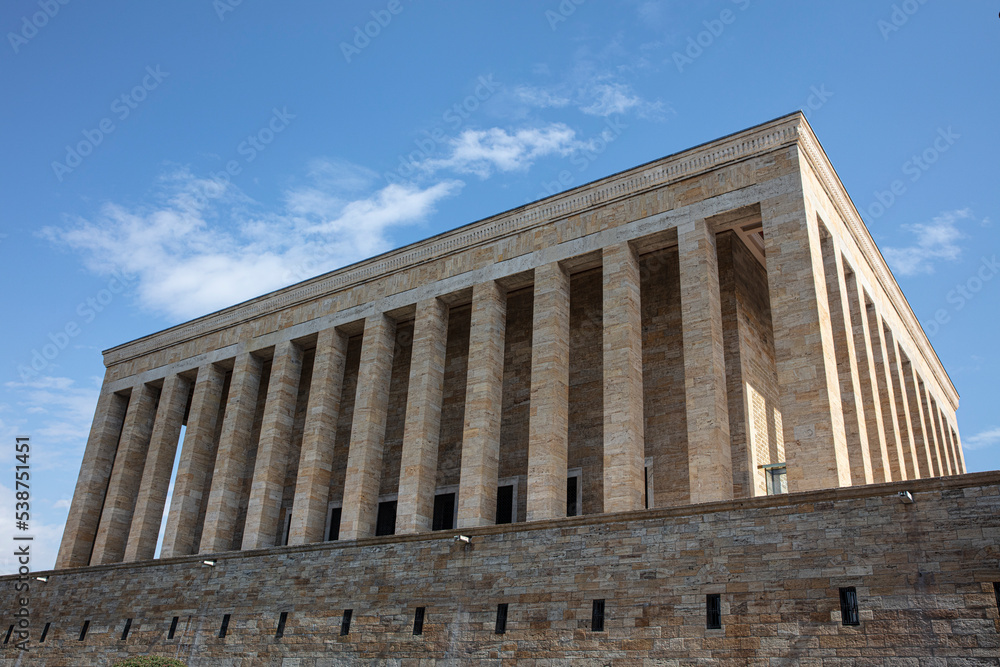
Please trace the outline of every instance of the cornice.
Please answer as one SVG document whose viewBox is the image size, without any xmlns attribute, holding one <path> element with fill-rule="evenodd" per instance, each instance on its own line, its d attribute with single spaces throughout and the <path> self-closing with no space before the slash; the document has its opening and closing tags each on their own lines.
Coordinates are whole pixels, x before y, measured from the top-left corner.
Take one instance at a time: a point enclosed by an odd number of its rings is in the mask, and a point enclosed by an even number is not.
<svg viewBox="0 0 1000 667">
<path fill-rule="evenodd" d="M 110 349 L 104 352 L 105 366 L 110 366 L 281 311 L 435 259 L 486 244 L 625 198 L 630 197 L 796 143 L 803 117 L 797 112 L 792 114 L 657 160 L 527 205 L 441 234 L 276 291 Z"/>
</svg>

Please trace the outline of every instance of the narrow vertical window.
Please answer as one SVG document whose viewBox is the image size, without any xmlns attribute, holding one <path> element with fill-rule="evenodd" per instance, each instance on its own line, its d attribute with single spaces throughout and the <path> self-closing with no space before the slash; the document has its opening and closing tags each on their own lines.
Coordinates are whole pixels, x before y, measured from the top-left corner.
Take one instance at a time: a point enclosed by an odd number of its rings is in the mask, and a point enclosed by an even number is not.
<svg viewBox="0 0 1000 667">
<path fill-rule="evenodd" d="M 840 588 L 840 598 L 842 622 L 843 626 L 850 626 L 859 625 L 860 623 L 856 590 L 853 586 L 845 588 Z"/>
<path fill-rule="evenodd" d="M 121 636 L 121 640 L 123 641 L 127 640 L 131 628 L 132 620 L 131 618 L 128 618 L 125 623 Z"/>
<path fill-rule="evenodd" d="M 278 625 L 276 631 L 275 638 L 279 639 L 283 637 L 288 613 L 284 611 L 280 613 L 279 618 Z"/>
<path fill-rule="evenodd" d="M 721 594 L 708 594 L 706 597 L 706 629 L 721 629 Z"/>
<path fill-rule="evenodd" d="M 39 639 L 39 643 L 44 642 L 46 638 L 50 628 L 51 623 L 47 621 L 44 626 L 41 634 Z"/>
<path fill-rule="evenodd" d="M 397 500 L 380 502 L 378 505 L 376 524 L 375 536 L 380 536 L 395 535 Z"/>
<path fill-rule="evenodd" d="M 508 603 L 499 603 L 497 609 L 495 628 L 495 634 L 505 634 L 506 630 L 508 611 Z"/>
<path fill-rule="evenodd" d="M 218 635 L 219 638 L 224 638 L 227 636 L 231 615 L 226 613 L 223 618 L 221 626 Z"/>
<path fill-rule="evenodd" d="M 412 635 L 417 636 L 422 635 L 425 615 L 425 607 L 417 607 L 415 611 L 413 629 Z"/>
<path fill-rule="evenodd" d="M 593 601 L 592 612 L 592 631 L 597 632 L 604 632 L 605 605 L 605 599 L 596 599 Z"/>
<path fill-rule="evenodd" d="M 454 528 L 455 501 L 456 493 L 443 493 L 435 495 L 432 522 L 432 530 L 449 530 Z"/>
<path fill-rule="evenodd" d="M 330 515 L 330 526 L 327 541 L 337 541 L 339 538 L 339 532 L 341 520 L 342 508 L 337 507 L 331 508 Z"/>
<path fill-rule="evenodd" d="M 9 628 L 7 633 L 6 634 L 3 643 L 7 645 L 14 629 L 15 625 L 11 624 Z"/>
<path fill-rule="evenodd" d="M 1000 613 L 1000 582 L 993 582 L 993 585 L 996 601 L 998 613 Z"/>
<path fill-rule="evenodd" d="M 173 639 L 176 631 L 179 620 L 179 616 L 174 616 L 169 627 L 167 639 Z"/>
<path fill-rule="evenodd" d="M 340 633 L 341 636 L 345 636 L 349 635 L 353 611 L 352 609 L 345 609 L 343 613 L 341 626 Z"/>
<path fill-rule="evenodd" d="M 509 524 L 513 522 L 513 493 L 514 489 L 513 485 L 505 485 L 498 487 L 497 495 L 496 516 L 495 524 Z"/>
<path fill-rule="evenodd" d="M 579 515 L 578 498 L 578 492 L 579 476 L 571 476 L 567 478 L 567 505 L 566 516 L 570 517 Z"/>
<path fill-rule="evenodd" d="M 89 620 L 85 620 L 80 632 L 78 639 L 78 641 L 84 641 L 86 637 L 89 627 Z"/>
</svg>

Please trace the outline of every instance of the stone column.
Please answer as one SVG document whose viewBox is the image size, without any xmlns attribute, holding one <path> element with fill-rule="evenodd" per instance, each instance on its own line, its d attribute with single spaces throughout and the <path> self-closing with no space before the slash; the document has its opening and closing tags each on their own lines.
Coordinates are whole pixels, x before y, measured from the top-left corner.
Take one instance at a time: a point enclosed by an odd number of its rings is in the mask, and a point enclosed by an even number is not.
<svg viewBox="0 0 1000 667">
<path fill-rule="evenodd" d="M 861 397 L 861 381 L 857 367 L 857 354 L 850 326 L 850 311 L 846 292 L 847 288 L 838 245 L 832 236 L 821 232 L 821 244 L 837 366 L 840 383 L 840 394 L 851 473 L 852 484 L 869 484 L 873 482 L 873 474 L 864 407 Z"/>
<path fill-rule="evenodd" d="M 685 397 L 687 421 L 690 498 L 692 503 L 707 502 L 732 498 L 732 467 L 720 294 L 715 233 L 702 218 L 678 226 L 678 244 L 681 294 L 683 351 L 685 379 Z"/>
<path fill-rule="evenodd" d="M 928 392 L 926 386 L 914 373 L 916 380 L 916 386 L 922 414 L 922 424 L 926 440 L 926 446 L 929 454 L 928 463 L 931 476 L 942 476 L 946 474 L 943 468 L 944 457 L 938 443 L 934 427 Z"/>
<path fill-rule="evenodd" d="M 268 387 L 254 471 L 248 503 L 242 546 L 243 550 L 266 548 L 279 544 L 281 502 L 283 494 L 302 366 L 302 352 L 292 341 L 283 341 L 276 344 Z"/>
<path fill-rule="evenodd" d="M 569 335 L 570 284 L 569 277 L 557 262 L 536 268 L 534 273 L 533 324 L 529 426 L 527 491 L 527 521 L 565 517 L 567 508 L 568 403 L 569 395 Z"/>
<path fill-rule="evenodd" d="M 474 286 L 471 318 L 464 428 L 462 444 L 458 517 L 458 528 L 495 524 L 500 438 L 506 314 L 506 296 L 498 284 L 492 281 Z"/>
<path fill-rule="evenodd" d="M 937 449 L 939 453 L 942 475 L 954 475 L 950 448 L 947 441 L 944 436 L 941 426 L 940 412 L 937 403 L 927 390 L 929 405 L 929 419 L 933 422 L 932 426 L 934 434 Z"/>
<path fill-rule="evenodd" d="M 55 566 L 59 569 L 88 566 L 101 515 L 102 508 L 129 401 L 129 397 L 110 392 L 102 392 L 98 399 L 93 422 Z"/>
<path fill-rule="evenodd" d="M 899 352 L 898 348 L 889 328 L 885 324 L 883 331 L 887 348 L 891 376 L 896 404 L 897 423 L 902 445 L 903 463 L 905 467 L 906 479 L 917 479 L 921 476 L 918 468 L 913 436 L 910 426 L 911 422 L 909 405 L 906 399 L 906 390 L 901 371 Z"/>
<path fill-rule="evenodd" d="M 212 364 L 208 364 L 199 368 L 195 385 L 168 517 L 161 553 L 161 559 L 198 553 L 198 522 L 205 496 L 209 493 L 208 486 L 215 460 L 215 437 L 226 372 Z"/>
<path fill-rule="evenodd" d="M 896 410 L 896 400 L 887 344 L 882 331 L 882 321 L 873 304 L 866 304 L 866 316 L 878 389 L 878 400 L 881 404 L 883 427 L 886 437 L 887 465 L 893 482 L 908 479 L 905 463 L 902 440 L 898 426 L 899 422 Z"/>
<path fill-rule="evenodd" d="M 406 534 L 429 531 L 432 527 L 440 432 L 449 308 L 435 297 L 417 304 L 401 459 L 397 512 L 397 533 Z"/>
<path fill-rule="evenodd" d="M 959 464 L 959 474 L 965 474 L 967 471 L 964 459 L 964 452 L 961 445 L 960 435 L 957 426 L 950 426 L 952 439 L 953 440 L 956 452 L 956 459 Z"/>
<path fill-rule="evenodd" d="M 190 380 L 179 375 L 173 374 L 164 379 L 138 495 L 124 558 L 126 562 L 152 559 L 154 556 L 179 438 L 191 386 Z"/>
<path fill-rule="evenodd" d="M 789 490 L 794 492 L 851 485 L 851 477 L 831 325 L 815 214 L 809 210 L 801 186 L 801 176 L 797 174 L 796 191 L 761 202 L 763 228 L 778 380 L 784 435 Z"/>
<path fill-rule="evenodd" d="M 353 540 L 374 535 L 380 482 L 395 337 L 395 322 L 384 313 L 366 319 L 361 354 L 356 401 L 350 441 L 344 490 L 340 540 Z"/>
<path fill-rule="evenodd" d="M 293 505 L 289 539 L 289 544 L 303 544 L 323 541 L 327 515 L 336 431 L 340 408 L 348 337 L 334 328 L 319 332 L 318 336 Z"/>
<path fill-rule="evenodd" d="M 934 476 L 927 436 L 924 426 L 924 414 L 919 396 L 918 379 L 911 363 L 901 355 L 901 373 L 905 387 L 905 394 L 909 409 L 910 421 L 916 453 L 916 460 L 919 465 L 919 476 L 923 478 Z"/>
<path fill-rule="evenodd" d="M 640 274 L 638 259 L 627 242 L 604 248 L 602 253 L 603 271 L 602 283 L 603 329 L 604 423 L 603 427 L 604 441 L 603 467 L 604 473 L 604 513 L 642 509 L 644 505 L 644 442 Z"/>
<path fill-rule="evenodd" d="M 126 414 L 121 437 L 105 499 L 90 565 L 96 565 L 122 562 L 129 533 L 155 417 L 157 390 L 145 383 L 133 389 Z"/>
<path fill-rule="evenodd" d="M 247 351 L 236 358 L 220 439 L 199 552 L 212 553 L 227 551 L 236 548 L 233 543 L 234 525 L 238 515 L 242 482 L 241 478 L 249 449 L 255 444 L 251 442 L 251 433 L 256 410 L 263 363 L 260 358 Z"/>
<path fill-rule="evenodd" d="M 857 371 L 860 383 L 861 394 L 860 399 L 865 417 L 863 426 L 867 432 L 873 478 L 876 483 L 893 481 L 888 458 L 887 441 L 882 410 L 882 404 L 879 398 L 873 347 L 866 313 L 863 308 L 865 303 L 864 293 L 853 272 L 847 272 L 845 276 L 849 311 L 855 351 L 857 356 Z"/>
</svg>

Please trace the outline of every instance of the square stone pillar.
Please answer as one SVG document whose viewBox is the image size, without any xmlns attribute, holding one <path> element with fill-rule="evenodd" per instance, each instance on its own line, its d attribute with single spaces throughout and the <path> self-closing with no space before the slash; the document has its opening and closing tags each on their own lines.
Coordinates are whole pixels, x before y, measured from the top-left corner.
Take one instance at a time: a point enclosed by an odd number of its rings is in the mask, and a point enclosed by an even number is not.
<svg viewBox="0 0 1000 667">
<path fill-rule="evenodd" d="M 172 374 L 164 379 L 136 504 L 124 557 L 125 562 L 153 559 L 154 555 L 179 439 L 191 386 L 191 381 L 180 375 Z"/>
<path fill-rule="evenodd" d="M 319 332 L 318 336 L 298 470 L 289 537 L 289 544 L 303 544 L 323 541 L 330 493 L 330 484 L 336 431 L 340 410 L 348 337 L 334 328 Z"/>
<path fill-rule="evenodd" d="M 506 320 L 506 295 L 499 285 L 492 281 L 474 286 L 471 318 L 465 410 L 465 420 L 462 444 L 458 517 L 458 528 L 495 524 L 496 503 L 499 457 Z"/>
<path fill-rule="evenodd" d="M 874 483 L 893 481 L 888 458 L 887 440 L 875 366 L 873 346 L 867 317 L 864 309 L 865 299 L 864 294 L 853 272 L 847 272 L 845 278 L 851 326 L 856 354 L 857 368 L 861 392 L 860 399 L 865 417 L 864 424 L 867 434 Z"/>
<path fill-rule="evenodd" d="M 604 416 L 603 434 L 604 440 L 603 468 L 604 472 L 604 512 L 609 513 L 642 509 L 644 505 L 644 444 L 641 311 L 640 302 L 640 275 L 638 259 L 627 242 L 604 248 L 602 252 L 603 362 L 604 392 L 603 396 Z"/>
<path fill-rule="evenodd" d="M 157 390 L 145 383 L 133 389 L 126 414 L 121 437 L 105 499 L 90 565 L 97 565 L 122 562 L 127 542 L 152 431 L 156 408 Z"/>
<path fill-rule="evenodd" d="M 916 455 L 916 461 L 919 467 L 919 477 L 925 478 L 934 476 L 933 464 L 925 426 L 924 413 L 920 398 L 919 381 L 910 361 L 901 355 L 901 374 L 905 388 L 905 395 L 909 410 L 911 429 Z"/>
<path fill-rule="evenodd" d="M 569 372 L 569 336 L 570 278 L 557 262 L 535 268 L 534 276 L 533 317 L 527 487 L 527 521 L 565 517 L 567 508 L 567 479 Z"/>
<path fill-rule="evenodd" d="M 732 499 L 732 466 L 720 291 L 715 233 L 702 218 L 678 226 L 679 267 L 681 291 L 683 354 L 684 360 L 686 413 L 687 417 L 690 497 L 692 503 Z"/>
<path fill-rule="evenodd" d="M 945 473 L 942 466 L 944 459 L 936 438 L 928 392 L 925 384 L 919 378 L 914 370 L 918 400 L 921 406 L 922 422 L 929 457 L 928 464 L 931 476 L 943 476 Z"/>
<path fill-rule="evenodd" d="M 791 492 L 848 486 L 852 483 L 839 388 L 839 381 L 816 216 L 807 206 L 799 174 L 795 190 L 761 202 L 767 271 L 786 458 L 788 487 Z"/>
<path fill-rule="evenodd" d="M 824 228 L 821 232 L 821 245 L 836 359 L 839 378 L 840 394 L 851 473 L 852 484 L 869 484 L 873 482 L 873 474 L 863 402 L 861 398 L 861 382 L 857 365 L 857 354 L 850 325 L 850 312 L 840 250 L 836 241 Z"/>
<path fill-rule="evenodd" d="M 882 318 L 877 312 L 875 306 L 866 302 L 866 312 L 879 396 L 881 405 L 884 431 L 886 436 L 887 464 L 893 482 L 909 479 L 906 468 L 903 447 L 903 440 L 900 433 L 895 390 L 892 375 L 889 351 L 882 327 Z"/>
<path fill-rule="evenodd" d="M 928 388 L 926 391 L 928 406 L 928 419 L 931 424 L 934 436 L 935 444 L 939 457 L 941 475 L 950 475 L 954 474 L 952 466 L 951 454 L 947 442 L 943 436 L 943 432 L 941 428 L 940 411 Z"/>
<path fill-rule="evenodd" d="M 242 550 L 272 547 L 279 543 L 281 504 L 288 464 L 288 459 L 302 367 L 302 352 L 292 341 L 283 341 L 276 344 L 268 387 L 243 536 Z"/>
<path fill-rule="evenodd" d="M 225 372 L 213 364 L 207 364 L 198 370 L 170 507 L 161 550 L 161 559 L 197 553 L 200 537 L 198 523 L 209 488 L 215 461 L 216 444 L 215 439 L 225 380 Z"/>
<path fill-rule="evenodd" d="M 906 395 L 906 385 L 902 371 L 901 360 L 898 347 L 887 325 L 883 325 L 883 332 L 886 342 L 896 404 L 897 423 L 902 444 L 903 458 L 907 479 L 917 479 L 921 477 L 917 462 L 917 457 L 911 425 L 911 418 L 910 405 Z"/>
<path fill-rule="evenodd" d="M 366 318 L 361 353 L 357 392 L 345 478 L 340 536 L 340 540 L 350 540 L 373 536 L 375 531 L 379 488 L 381 477 L 384 443 L 395 338 L 395 322 L 384 313 Z"/>
<path fill-rule="evenodd" d="M 59 569 L 88 566 L 100 519 L 103 505 L 130 397 L 111 392 L 102 392 L 98 399 L 93 422 L 55 566 Z"/>
<path fill-rule="evenodd" d="M 246 351 L 237 357 L 232 375 L 229 394 L 222 427 L 199 551 L 201 553 L 216 553 L 234 549 L 233 539 L 235 524 L 239 511 L 243 472 L 248 452 L 254 444 L 250 439 L 257 406 L 263 363 L 260 358 Z"/>
<path fill-rule="evenodd" d="M 967 471 L 964 459 L 964 452 L 961 445 L 960 435 L 958 430 L 957 425 L 949 424 L 949 428 L 956 453 L 956 459 L 958 462 L 958 470 L 959 474 L 965 474 Z"/>
<path fill-rule="evenodd" d="M 429 531 L 432 527 L 438 456 L 449 310 L 447 306 L 435 297 L 417 304 L 401 459 L 397 512 L 397 533 L 406 534 Z"/>
</svg>

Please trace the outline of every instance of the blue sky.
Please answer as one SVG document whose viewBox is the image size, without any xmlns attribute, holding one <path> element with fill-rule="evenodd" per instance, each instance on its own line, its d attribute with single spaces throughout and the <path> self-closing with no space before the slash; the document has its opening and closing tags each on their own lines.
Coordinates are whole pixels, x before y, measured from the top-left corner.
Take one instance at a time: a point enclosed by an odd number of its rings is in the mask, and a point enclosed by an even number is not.
<svg viewBox="0 0 1000 667">
<path fill-rule="evenodd" d="M 87 3 L 76 0 L 15 0 L 0 7 L 0 85 L 3 91 L 0 232 L 5 325 L 0 382 L 0 437 L 11 469 L 15 434 L 32 436 L 32 514 L 37 570 L 53 565 L 103 373 L 101 350 L 329 270 L 803 108 L 962 396 L 959 419 L 969 471 L 1000 469 L 1000 415 L 997 410 L 999 277 L 996 71 L 1000 65 L 996 3 L 931 0 L 765 3 L 760 0 L 452 3 L 400 0 L 344 3 L 184 0 L 168 3 Z M 0 507 L 9 508 L 0 536 L 13 532 L 13 470 L 0 483 Z"/>
</svg>

